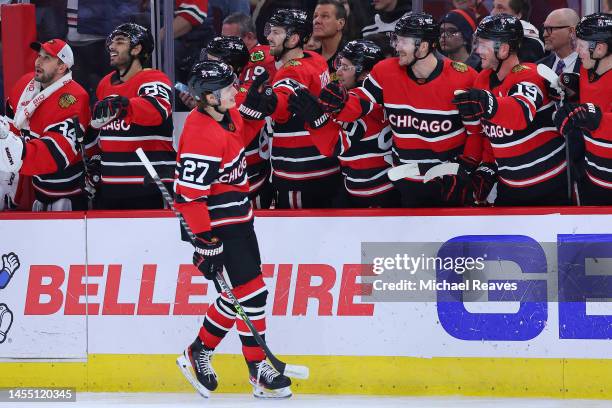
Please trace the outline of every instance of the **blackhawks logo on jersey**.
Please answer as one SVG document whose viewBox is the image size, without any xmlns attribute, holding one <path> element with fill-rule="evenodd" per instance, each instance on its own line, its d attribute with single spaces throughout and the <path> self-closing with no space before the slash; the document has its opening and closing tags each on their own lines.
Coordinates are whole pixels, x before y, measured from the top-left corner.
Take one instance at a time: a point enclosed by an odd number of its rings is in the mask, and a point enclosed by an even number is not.
<svg viewBox="0 0 612 408">
<path fill-rule="evenodd" d="M 75 96 L 71 94 L 66 93 L 62 95 L 61 95 L 59 99 L 59 106 L 64 109 L 65 109 L 76 103 L 77 100 Z"/>
<path fill-rule="evenodd" d="M 517 64 L 519 65 L 514 66 L 511 71 L 512 73 L 516 73 L 521 72 L 525 70 L 529 69 L 529 67 L 521 64 Z"/>
<path fill-rule="evenodd" d="M 286 63 L 286 66 L 291 67 L 300 66 L 301 64 L 301 62 L 297 60 L 291 60 Z"/>
<path fill-rule="evenodd" d="M 453 61 L 451 64 L 452 68 L 459 72 L 463 73 L 468 71 L 468 66 L 464 63 Z"/>
<path fill-rule="evenodd" d="M 250 61 L 254 63 L 262 61 L 265 59 L 265 53 L 261 50 L 259 50 L 252 53 L 251 53 L 250 57 Z"/>
</svg>

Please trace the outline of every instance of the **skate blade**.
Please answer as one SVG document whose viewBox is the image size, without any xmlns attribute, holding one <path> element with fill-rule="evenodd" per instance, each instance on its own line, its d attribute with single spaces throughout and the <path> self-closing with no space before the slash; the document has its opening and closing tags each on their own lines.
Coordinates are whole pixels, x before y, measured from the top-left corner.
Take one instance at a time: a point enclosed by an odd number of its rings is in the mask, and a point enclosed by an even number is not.
<svg viewBox="0 0 612 408">
<path fill-rule="evenodd" d="M 193 373 L 191 364 L 187 358 L 183 354 L 177 358 L 176 362 L 183 375 L 194 388 L 202 397 L 206 398 L 210 398 L 210 391 L 197 381 Z"/>
<path fill-rule="evenodd" d="M 284 399 L 292 397 L 291 387 L 286 387 L 274 390 L 267 389 L 257 384 L 252 381 L 249 381 L 253 387 L 253 394 L 256 398 L 265 399 Z"/>
</svg>

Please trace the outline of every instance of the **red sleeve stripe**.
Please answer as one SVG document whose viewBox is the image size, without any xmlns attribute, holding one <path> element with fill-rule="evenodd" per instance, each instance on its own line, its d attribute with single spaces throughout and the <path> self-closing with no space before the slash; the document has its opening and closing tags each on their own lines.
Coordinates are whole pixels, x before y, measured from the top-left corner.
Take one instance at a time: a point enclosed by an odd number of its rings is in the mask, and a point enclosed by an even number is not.
<svg viewBox="0 0 612 408">
<path fill-rule="evenodd" d="M 192 18 L 187 20 L 194 20 L 199 23 L 202 24 L 207 17 L 207 13 L 203 11 L 198 7 L 196 5 L 192 5 L 182 4 L 175 13 L 175 15 L 180 15 L 183 13 Z"/>
<path fill-rule="evenodd" d="M 58 170 L 66 168 L 69 164 L 69 160 L 64 151 L 60 147 L 57 142 L 57 141 L 52 138 L 47 136 L 40 139 L 44 144 L 47 148 L 56 163 Z"/>
<path fill-rule="evenodd" d="M 510 148 L 519 145 L 523 144 L 528 141 L 546 132 L 557 132 L 557 129 L 554 127 L 545 127 L 538 130 L 525 137 L 515 141 L 504 143 L 498 142 L 505 138 L 498 138 L 490 139 L 491 145 L 496 149 L 501 149 Z"/>
<path fill-rule="evenodd" d="M 372 103 L 377 103 L 377 102 L 374 96 L 366 89 L 362 87 L 358 89 L 367 97 L 371 104 Z"/>
<path fill-rule="evenodd" d="M 539 158 L 529 163 L 524 164 L 519 166 L 500 166 L 497 170 L 509 170 L 513 171 L 520 170 L 532 167 L 538 164 L 546 161 L 565 149 L 565 142 L 556 149 L 547 155 Z"/>
<path fill-rule="evenodd" d="M 523 95 L 515 94 L 511 96 L 519 102 L 524 114 L 525 119 L 528 123 L 533 121 L 534 115 L 536 111 L 536 107 L 532 100 L 528 98 Z"/>
<path fill-rule="evenodd" d="M 563 161 L 560 165 L 547 172 L 531 178 L 522 180 L 511 180 L 499 177 L 500 181 L 512 187 L 528 187 L 542 182 L 554 177 L 565 169 L 567 165 L 566 161 Z"/>
<path fill-rule="evenodd" d="M 168 103 L 166 100 L 161 98 L 156 98 L 152 96 L 148 95 L 142 95 L 141 97 L 149 102 L 159 113 L 163 122 L 167 119 L 171 112 L 170 108 L 163 105 Z M 161 99 L 164 103 L 160 102 Z"/>
<path fill-rule="evenodd" d="M 224 164 L 221 168 L 222 172 L 223 171 L 233 166 L 239 161 L 240 161 L 244 149 L 240 149 L 240 150 L 233 160 L 229 162 Z"/>
<path fill-rule="evenodd" d="M 593 176 L 587 171 L 586 173 L 588 178 L 595 184 L 596 184 L 604 188 L 611 189 L 612 189 L 612 183 L 602 180 Z"/>
</svg>

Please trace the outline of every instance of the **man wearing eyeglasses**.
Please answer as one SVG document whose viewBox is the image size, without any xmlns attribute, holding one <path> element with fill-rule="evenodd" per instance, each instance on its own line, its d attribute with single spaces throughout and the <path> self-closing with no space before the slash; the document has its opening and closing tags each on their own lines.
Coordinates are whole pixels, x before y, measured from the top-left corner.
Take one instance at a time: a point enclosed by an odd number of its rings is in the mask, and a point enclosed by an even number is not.
<svg viewBox="0 0 612 408">
<path fill-rule="evenodd" d="M 579 73 L 581 62 L 576 51 L 576 35 L 575 28 L 579 21 L 579 17 L 573 9 L 567 8 L 563 8 L 552 11 L 545 20 L 542 31 L 545 44 L 545 49 L 551 53 L 537 62 L 546 65 L 554 70 L 558 75 L 564 72 L 574 72 Z"/>
</svg>

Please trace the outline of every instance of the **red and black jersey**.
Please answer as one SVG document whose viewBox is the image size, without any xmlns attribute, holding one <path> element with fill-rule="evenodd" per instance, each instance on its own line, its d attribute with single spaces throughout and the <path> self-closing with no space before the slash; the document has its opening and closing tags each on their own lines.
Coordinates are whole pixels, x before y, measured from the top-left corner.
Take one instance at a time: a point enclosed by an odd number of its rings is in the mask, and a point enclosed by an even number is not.
<svg viewBox="0 0 612 408">
<path fill-rule="evenodd" d="M 274 78 L 277 71 L 275 58 L 270 53 L 270 47 L 267 45 L 257 45 L 250 50 L 249 61 L 240 74 L 240 85 L 248 90 L 254 79 L 264 71 L 268 73 L 270 78 Z"/>
<path fill-rule="evenodd" d="M 216 236 L 215 230 L 223 228 L 225 233 L 231 230 L 237 231 L 241 224 L 252 223 L 253 215 L 251 203 L 248 198 L 249 188 L 247 177 L 244 149 L 243 121 L 237 109 L 230 109 L 222 122 L 217 122 L 207 114 L 194 109 L 187 116 L 179 142 L 177 157 L 174 189 L 177 209 L 183 214 L 190 227 L 196 234 L 212 230 Z"/>
<path fill-rule="evenodd" d="M 498 196 L 508 194 L 519 200 L 532 200 L 559 188 L 566 182 L 565 170 L 566 166 L 564 140 L 553 124 L 552 117 L 556 106 L 548 97 L 544 81 L 538 74 L 534 64 L 519 64 L 513 68 L 506 78 L 500 84 L 492 70 L 481 71 L 473 87 L 488 90 L 497 98 L 498 108 L 492 119 L 482 119 L 483 129 L 491 144 L 493 153 L 498 166 L 499 177 Z"/>
<path fill-rule="evenodd" d="M 361 119 L 349 123 L 332 121 L 318 129 L 310 129 L 312 137 L 320 152 L 325 155 L 338 157 L 344 177 L 344 184 L 347 192 L 353 196 L 363 198 L 371 198 L 385 193 L 394 188 L 387 176 L 388 171 L 391 167 L 391 155 L 392 133 L 381 106 L 377 105 L 370 113 Z"/>
<path fill-rule="evenodd" d="M 116 72 L 110 73 L 102 79 L 97 89 L 98 101 L 108 96 L 119 95 L 129 98 L 128 114 L 124 118 L 111 122 L 99 131 L 99 145 L 102 152 L 102 182 L 104 195 L 115 197 L 133 197 L 159 195 L 155 186 L 151 184 L 145 186 L 142 181 L 147 173 L 135 152 L 138 147 L 143 149 L 165 182 L 172 182 L 176 157 L 172 143 L 173 137 L 172 109 L 170 99 L 172 93 L 169 79 L 163 72 L 146 68 L 124 83 L 118 81 Z"/>
<path fill-rule="evenodd" d="M 584 132 L 586 156 L 586 174 L 589 180 L 598 186 L 608 189 L 612 189 L 612 91 L 612 71 L 608 71 L 601 77 L 594 75 L 582 67 L 580 75 L 580 102 L 585 103 L 589 102 L 598 106 L 602 112 L 602 119 L 599 127 L 593 132 Z"/>
<path fill-rule="evenodd" d="M 175 16 L 179 16 L 186 19 L 192 26 L 197 26 L 203 23 L 207 17 L 208 9 L 208 0 L 175 0 Z"/>
<path fill-rule="evenodd" d="M 269 137 L 272 133 L 270 120 L 269 119 L 263 129 L 251 129 L 247 131 L 253 133 L 244 136 L 247 143 L 246 149 L 247 169 L 250 186 L 250 194 L 252 198 L 258 194 L 259 189 L 263 187 L 269 177 L 270 172 L 269 153 Z M 236 97 L 236 102 L 239 106 L 244 99 L 253 81 L 256 77 L 264 72 L 268 72 L 270 78 L 274 78 L 277 70 L 274 57 L 270 54 L 268 45 L 258 45 L 250 50 L 249 62 L 243 70 L 240 76 L 240 85 L 239 92 Z"/>
<path fill-rule="evenodd" d="M 342 121 L 351 121 L 366 115 L 376 103 L 383 106 L 393 132 L 393 156 L 394 166 L 406 163 L 418 163 L 421 175 L 406 179 L 413 181 L 422 181 L 424 175 L 429 168 L 463 154 L 480 162 L 482 155 L 482 132 L 479 122 L 464 122 L 460 116 L 456 107 L 452 102 L 455 90 L 471 88 L 477 75 L 476 71 L 464 64 L 445 59 L 439 59 L 436 67 L 428 79 L 422 80 L 413 77 L 412 72 L 398 63 L 398 58 L 389 58 L 376 64 L 361 87 L 351 90 L 346 108 L 336 117 Z"/>
<path fill-rule="evenodd" d="M 335 185 L 340 169 L 337 158 L 324 156 L 318 150 L 302 120 L 294 116 L 288 109 L 288 101 L 291 94 L 297 89 L 301 87 L 307 88 L 312 94 L 318 95 L 323 87 L 329 82 L 329 74 L 326 61 L 318 54 L 310 52 L 304 52 L 304 58 L 289 61 L 277 71 L 273 81 L 273 88 L 278 98 L 278 105 L 271 117 L 274 122 L 271 147 L 272 183 L 276 189 L 298 191 L 320 191 L 322 184 L 328 182 Z"/>
<path fill-rule="evenodd" d="M 79 148 L 76 144 L 76 138 L 74 117 L 78 117 L 81 129 L 84 132 L 90 123 L 89 97 L 86 91 L 75 81 L 70 81 L 50 95 L 37 107 L 29 120 L 29 129 L 18 130 L 12 126 L 12 131 L 16 134 L 20 134 L 26 139 L 22 166 L 20 170 L 21 174 L 33 176 L 33 185 L 37 199 L 46 204 L 61 198 L 82 194 L 84 183 L 84 168 Z M 35 75 L 29 72 L 17 81 L 9 95 L 8 105 L 13 112 L 17 111 L 17 105 L 23 92 Z"/>
</svg>

